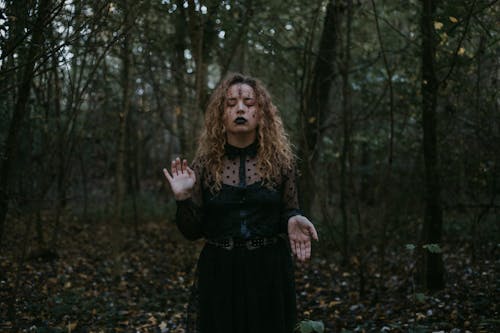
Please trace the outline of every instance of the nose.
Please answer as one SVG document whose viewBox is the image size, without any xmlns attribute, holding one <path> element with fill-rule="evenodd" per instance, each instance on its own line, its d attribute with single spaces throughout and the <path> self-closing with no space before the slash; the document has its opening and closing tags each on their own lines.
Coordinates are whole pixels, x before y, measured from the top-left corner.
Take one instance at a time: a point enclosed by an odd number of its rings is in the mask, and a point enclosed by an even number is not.
<svg viewBox="0 0 500 333">
<path fill-rule="evenodd" d="M 247 107 L 243 101 L 238 101 L 237 108 L 237 113 L 243 113 L 247 111 Z"/>
</svg>

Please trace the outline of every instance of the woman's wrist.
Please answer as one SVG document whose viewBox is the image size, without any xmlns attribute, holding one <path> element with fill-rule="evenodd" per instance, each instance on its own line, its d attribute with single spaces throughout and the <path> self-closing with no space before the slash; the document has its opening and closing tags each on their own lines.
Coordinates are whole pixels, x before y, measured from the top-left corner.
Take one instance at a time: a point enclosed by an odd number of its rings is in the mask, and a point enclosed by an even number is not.
<svg viewBox="0 0 500 333">
<path fill-rule="evenodd" d="M 185 192 L 174 194 L 174 197 L 176 201 L 181 201 L 189 199 L 192 197 L 192 192 L 190 191 L 186 192 Z"/>
<path fill-rule="evenodd" d="M 304 216 L 302 210 L 298 209 L 291 209 L 287 211 L 285 217 L 286 215 L 286 220 L 289 221 L 292 217 L 297 216 Z"/>
</svg>

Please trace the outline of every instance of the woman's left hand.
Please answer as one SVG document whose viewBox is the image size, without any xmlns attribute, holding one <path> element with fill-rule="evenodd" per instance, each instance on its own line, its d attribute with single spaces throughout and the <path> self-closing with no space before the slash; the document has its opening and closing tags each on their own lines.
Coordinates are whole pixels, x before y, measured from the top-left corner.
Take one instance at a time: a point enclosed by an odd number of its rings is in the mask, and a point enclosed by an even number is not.
<svg viewBox="0 0 500 333">
<path fill-rule="evenodd" d="M 306 217 L 300 215 L 296 215 L 289 218 L 288 223 L 288 234 L 292 251 L 299 261 L 305 261 L 310 258 L 311 252 L 311 237 L 317 241 L 318 241 L 318 237 L 317 232 L 314 226 Z"/>
</svg>

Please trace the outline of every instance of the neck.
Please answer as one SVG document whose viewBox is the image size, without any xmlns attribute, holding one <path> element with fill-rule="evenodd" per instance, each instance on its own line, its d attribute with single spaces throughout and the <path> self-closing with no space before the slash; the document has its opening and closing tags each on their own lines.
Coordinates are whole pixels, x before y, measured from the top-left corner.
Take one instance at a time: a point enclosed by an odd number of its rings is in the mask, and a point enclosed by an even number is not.
<svg viewBox="0 0 500 333">
<path fill-rule="evenodd" d="M 256 132 L 252 132 L 254 133 L 244 133 L 246 134 L 238 133 L 237 135 L 229 133 L 227 135 L 227 143 L 233 146 L 240 148 L 244 148 L 252 144 L 256 139 Z"/>
</svg>

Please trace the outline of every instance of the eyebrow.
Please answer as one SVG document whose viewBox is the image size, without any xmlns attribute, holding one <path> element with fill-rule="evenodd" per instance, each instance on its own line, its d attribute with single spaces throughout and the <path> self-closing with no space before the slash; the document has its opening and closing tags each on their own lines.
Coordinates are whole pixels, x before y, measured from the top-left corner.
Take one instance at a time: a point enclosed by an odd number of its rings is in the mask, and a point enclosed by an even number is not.
<svg viewBox="0 0 500 333">
<path fill-rule="evenodd" d="M 237 100 L 240 96 L 238 96 L 228 95 L 230 96 L 226 96 L 226 101 L 232 101 Z M 241 96 L 241 97 L 242 99 L 247 100 L 254 100 L 257 98 L 254 96 L 251 95 L 247 96 Z"/>
</svg>

